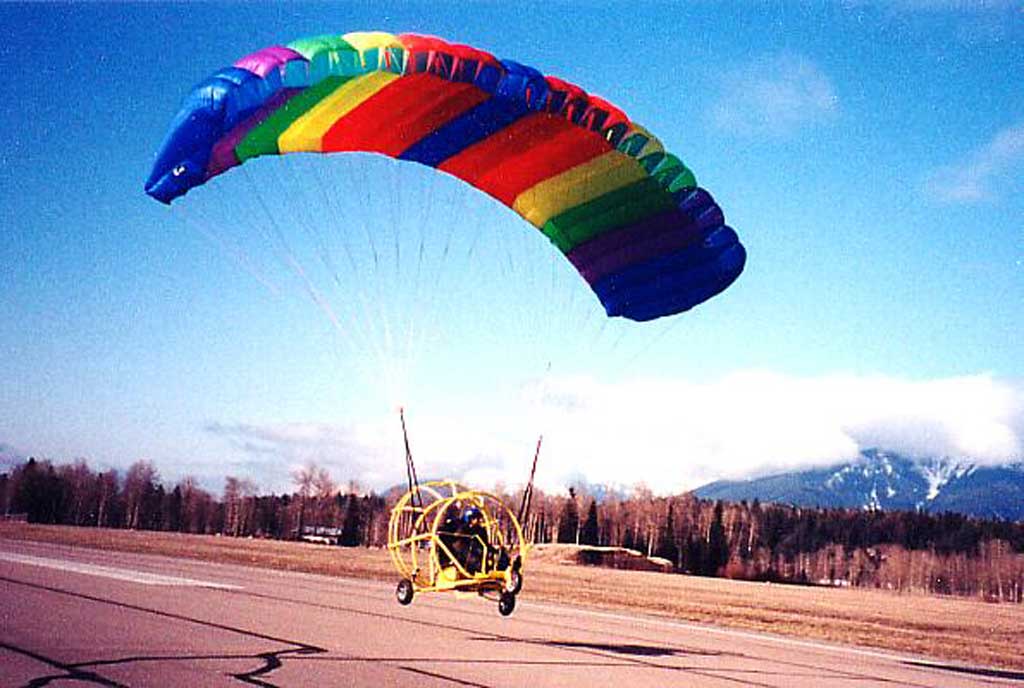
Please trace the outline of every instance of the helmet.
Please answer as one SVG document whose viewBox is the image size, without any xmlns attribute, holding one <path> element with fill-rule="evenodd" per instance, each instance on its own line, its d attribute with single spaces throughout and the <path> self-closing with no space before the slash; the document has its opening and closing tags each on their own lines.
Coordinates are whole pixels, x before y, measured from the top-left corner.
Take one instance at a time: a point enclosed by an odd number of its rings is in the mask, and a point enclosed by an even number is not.
<svg viewBox="0 0 1024 688">
<path fill-rule="evenodd" d="M 462 513 L 462 519 L 464 523 L 468 523 L 477 518 L 482 518 L 482 512 L 477 506 L 467 506 Z"/>
</svg>

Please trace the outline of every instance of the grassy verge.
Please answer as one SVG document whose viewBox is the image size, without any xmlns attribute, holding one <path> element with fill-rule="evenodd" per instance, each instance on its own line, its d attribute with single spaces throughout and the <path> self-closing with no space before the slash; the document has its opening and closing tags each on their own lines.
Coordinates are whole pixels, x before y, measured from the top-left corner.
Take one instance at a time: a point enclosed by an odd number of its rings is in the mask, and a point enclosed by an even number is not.
<svg viewBox="0 0 1024 688">
<path fill-rule="evenodd" d="M 986 603 L 979 600 L 896 594 L 880 591 L 785 586 L 646 572 L 616 570 L 557 563 L 557 557 L 537 557 L 527 563 L 525 597 L 597 608 L 644 612 L 674 619 L 882 649 L 890 652 L 920 654 L 953 661 L 1024 670 L 1024 656 L 1020 652 L 1020 640 L 1024 627 L 1024 606 Z M 290 542 L 148 532 L 0 523 L 0 539 L 28 540 L 117 551 L 135 552 L 320 574 L 394 581 L 396 577 L 385 550 L 357 548 L 350 549 Z"/>
</svg>

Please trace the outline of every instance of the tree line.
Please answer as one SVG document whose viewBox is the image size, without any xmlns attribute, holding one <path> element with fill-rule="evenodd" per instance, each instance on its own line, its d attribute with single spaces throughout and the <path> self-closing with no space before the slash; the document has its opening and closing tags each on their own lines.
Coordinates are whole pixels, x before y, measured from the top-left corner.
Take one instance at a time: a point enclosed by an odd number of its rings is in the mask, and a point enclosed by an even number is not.
<svg viewBox="0 0 1024 688">
<path fill-rule="evenodd" d="M 676 572 L 758 581 L 874 588 L 983 597 L 987 600 L 1024 603 L 1024 523 L 979 519 L 956 513 L 932 514 L 908 511 L 804 508 L 787 505 L 702 500 L 691 494 L 658 497 L 641 485 L 627 495 L 605 494 L 601 500 L 570 487 L 568 496 L 543 498 L 526 525 L 535 542 L 576 542 L 580 544 L 625 547 L 666 560 Z M 587 516 L 579 517 L 585 503 Z"/>
<path fill-rule="evenodd" d="M 195 477 L 185 477 L 169 489 L 164 485 L 155 466 L 149 461 L 136 461 L 123 474 L 116 469 L 94 472 L 83 459 L 60 465 L 32 458 L 0 477 L 0 514 L 7 518 L 22 517 L 33 523 L 51 524 L 283 539 L 296 539 L 309 530 L 336 525 L 341 531 L 341 543 L 351 546 L 377 543 L 385 535 L 389 508 L 383 497 L 371 493 L 360 496 L 355 485 L 339 490 L 326 470 L 311 464 L 294 472 L 292 478 L 297 490 L 289 494 L 260 494 L 251 479 L 226 476 L 222 493 L 217 496 L 202 488 Z"/>
<path fill-rule="evenodd" d="M 1024 523 L 979 519 L 953 513 L 800 508 L 787 505 L 700 500 L 691 494 L 660 496 L 640 485 L 627 494 L 609 491 L 599 497 L 576 485 L 560 496 L 537 491 L 524 527 L 531 541 L 629 548 L 665 560 L 674 572 L 786 583 L 821 584 L 975 596 L 1016 603 L 1024 603 Z M 324 468 L 310 464 L 292 473 L 293 493 L 261 495 L 251 480 L 228 475 L 220 495 L 211 494 L 190 476 L 165 487 L 153 463 L 139 460 L 122 473 L 116 470 L 93 471 L 84 460 L 57 465 L 47 460 L 31 459 L 0 476 L 0 516 L 23 515 L 29 522 L 294 540 L 327 529 L 342 546 L 385 546 L 390 509 L 402 492 L 401 487 L 384 494 L 362 491 L 354 482 L 341 487 Z M 517 504 L 522 494 L 502 494 L 510 504 Z"/>
</svg>

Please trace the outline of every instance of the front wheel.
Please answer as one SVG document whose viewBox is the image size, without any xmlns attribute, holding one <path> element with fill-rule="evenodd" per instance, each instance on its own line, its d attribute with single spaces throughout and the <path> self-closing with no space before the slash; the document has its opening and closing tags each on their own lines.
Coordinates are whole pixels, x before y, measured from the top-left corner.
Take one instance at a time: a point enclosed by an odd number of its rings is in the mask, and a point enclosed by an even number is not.
<svg viewBox="0 0 1024 688">
<path fill-rule="evenodd" d="M 402 579 L 398 584 L 396 591 L 396 597 L 399 603 L 406 606 L 412 602 L 414 594 L 414 588 L 412 582 L 408 579 Z"/>
<path fill-rule="evenodd" d="M 515 608 L 516 601 L 516 597 L 514 594 L 506 592 L 502 592 L 499 599 L 499 613 L 503 616 L 507 616 L 511 615 Z"/>
</svg>

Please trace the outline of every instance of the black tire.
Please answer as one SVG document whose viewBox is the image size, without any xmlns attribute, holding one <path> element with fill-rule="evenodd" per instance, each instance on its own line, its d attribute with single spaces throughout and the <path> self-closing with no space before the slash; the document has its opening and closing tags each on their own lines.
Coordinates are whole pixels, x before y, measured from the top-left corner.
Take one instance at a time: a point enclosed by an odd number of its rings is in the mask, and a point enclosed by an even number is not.
<svg viewBox="0 0 1024 688">
<path fill-rule="evenodd" d="M 517 569 L 510 570 L 509 580 L 506 584 L 505 591 L 513 595 L 517 595 L 522 590 L 523 582 L 522 573 Z"/>
<path fill-rule="evenodd" d="M 399 603 L 403 605 L 408 605 L 412 602 L 414 595 L 414 589 L 412 581 L 408 579 L 402 579 L 398 584 L 396 590 L 396 597 Z"/>
<path fill-rule="evenodd" d="M 498 604 L 499 613 L 503 616 L 507 616 L 511 615 L 515 608 L 516 600 L 516 595 L 506 592 L 502 592 L 499 599 L 499 606 Z"/>
</svg>

